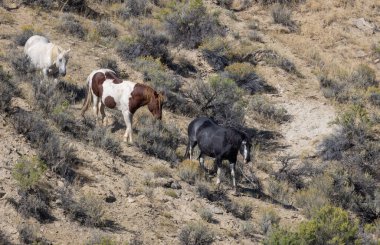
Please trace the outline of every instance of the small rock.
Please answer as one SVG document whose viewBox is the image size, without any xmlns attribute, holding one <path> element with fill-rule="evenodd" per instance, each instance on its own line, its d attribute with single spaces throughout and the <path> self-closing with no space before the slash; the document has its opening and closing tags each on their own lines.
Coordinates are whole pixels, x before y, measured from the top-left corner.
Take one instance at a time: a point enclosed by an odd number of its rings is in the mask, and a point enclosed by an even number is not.
<svg viewBox="0 0 380 245">
<path fill-rule="evenodd" d="M 360 19 L 354 19 L 353 21 L 353 25 L 357 27 L 359 29 L 370 34 L 374 34 L 375 32 L 376 26 L 373 24 L 367 21 L 363 18 L 358 18 Z"/>
<path fill-rule="evenodd" d="M 134 203 L 136 201 L 134 199 L 130 198 L 128 198 L 127 201 L 129 203 Z"/>
<path fill-rule="evenodd" d="M 377 60 L 374 60 L 375 65 L 376 64 L 380 62 L 380 59 L 375 59 Z"/>
<path fill-rule="evenodd" d="M 182 188 L 178 181 L 173 181 L 175 182 L 172 182 L 170 187 L 173 189 L 181 189 Z"/>
</svg>

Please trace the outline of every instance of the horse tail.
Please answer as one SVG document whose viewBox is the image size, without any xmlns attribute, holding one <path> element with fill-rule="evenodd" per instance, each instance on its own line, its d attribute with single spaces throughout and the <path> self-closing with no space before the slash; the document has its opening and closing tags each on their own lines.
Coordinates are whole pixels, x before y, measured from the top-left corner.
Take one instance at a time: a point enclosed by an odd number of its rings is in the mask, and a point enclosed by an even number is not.
<svg viewBox="0 0 380 245">
<path fill-rule="evenodd" d="M 88 88 L 87 89 L 87 93 L 81 110 L 81 114 L 83 117 L 86 111 L 87 111 L 89 106 L 91 105 L 92 101 L 91 91 L 90 76 L 92 75 L 90 75 L 87 80 L 87 84 Z"/>
</svg>

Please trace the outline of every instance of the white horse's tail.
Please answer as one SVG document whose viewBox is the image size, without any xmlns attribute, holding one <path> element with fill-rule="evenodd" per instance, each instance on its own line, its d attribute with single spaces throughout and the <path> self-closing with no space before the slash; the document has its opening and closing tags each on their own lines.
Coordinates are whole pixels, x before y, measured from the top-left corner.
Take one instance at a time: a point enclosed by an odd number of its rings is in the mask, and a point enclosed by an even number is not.
<svg viewBox="0 0 380 245">
<path fill-rule="evenodd" d="M 81 110 L 81 114 L 83 117 L 86 111 L 87 111 L 89 107 L 92 103 L 92 99 L 91 82 L 92 76 L 90 76 L 93 74 L 90 74 L 90 75 L 87 79 L 87 85 L 88 87 L 86 96 L 83 106 Z"/>
</svg>

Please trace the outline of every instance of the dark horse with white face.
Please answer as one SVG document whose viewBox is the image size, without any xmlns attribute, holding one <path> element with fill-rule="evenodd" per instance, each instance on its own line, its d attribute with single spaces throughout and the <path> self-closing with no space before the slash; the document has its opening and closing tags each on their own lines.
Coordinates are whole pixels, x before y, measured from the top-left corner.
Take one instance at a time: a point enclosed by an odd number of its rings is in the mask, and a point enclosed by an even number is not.
<svg viewBox="0 0 380 245">
<path fill-rule="evenodd" d="M 245 164 L 250 161 L 250 156 L 251 142 L 249 137 L 244 133 L 235 129 L 222 127 L 216 124 L 212 119 L 205 117 L 201 117 L 193 120 L 188 127 L 188 143 L 185 155 L 185 157 L 189 156 L 191 160 L 194 147 L 198 144 L 200 151 L 199 161 L 202 169 L 204 169 L 204 155 L 215 158 L 215 163 L 217 167 L 217 185 L 220 185 L 220 179 L 221 165 L 223 160 L 228 160 L 230 164 L 231 174 L 235 191 L 236 191 L 235 167 L 239 150 L 243 156 Z"/>
</svg>

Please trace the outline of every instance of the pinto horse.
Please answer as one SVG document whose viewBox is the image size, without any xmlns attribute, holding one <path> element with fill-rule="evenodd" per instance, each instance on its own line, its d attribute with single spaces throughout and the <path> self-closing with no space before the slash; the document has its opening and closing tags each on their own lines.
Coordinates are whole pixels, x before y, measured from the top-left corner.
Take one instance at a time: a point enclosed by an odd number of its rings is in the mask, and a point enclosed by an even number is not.
<svg viewBox="0 0 380 245">
<path fill-rule="evenodd" d="M 64 50 L 60 47 L 52 43 L 45 37 L 37 35 L 34 35 L 27 40 L 24 47 L 24 52 L 30 59 L 33 66 L 38 69 L 41 69 L 44 75 L 45 79 L 50 75 L 59 75 L 66 76 L 66 66 L 69 58 L 68 54 L 71 50 Z"/>
<path fill-rule="evenodd" d="M 88 91 L 81 113 L 82 117 L 93 100 L 93 109 L 97 119 L 99 110 L 102 116 L 101 120 L 103 124 L 106 116 L 104 107 L 121 110 L 126 124 L 126 131 L 124 137 L 124 142 L 129 138 L 130 143 L 133 143 L 132 138 L 132 122 L 133 114 L 142 106 L 147 105 L 150 111 L 157 119 L 161 120 L 162 116 L 162 104 L 164 99 L 164 95 L 155 91 L 150 87 L 146 85 L 129 81 L 123 81 L 117 77 L 114 71 L 107 69 L 100 69 L 92 72 L 87 79 Z"/>
<path fill-rule="evenodd" d="M 250 162 L 251 139 L 244 133 L 235 129 L 222 127 L 215 123 L 212 119 L 205 117 L 201 117 L 193 120 L 188 127 L 188 143 L 185 155 L 185 157 L 189 156 L 192 157 L 194 147 L 198 144 L 200 150 L 199 161 L 201 167 L 204 171 L 204 155 L 215 158 L 215 163 L 217 167 L 217 185 L 220 185 L 220 179 L 221 165 L 223 160 L 228 160 L 230 164 L 231 174 L 235 191 L 236 191 L 235 167 L 239 150 L 243 156 L 245 164 L 246 163 Z"/>
</svg>

